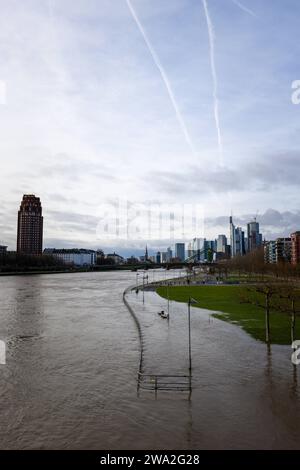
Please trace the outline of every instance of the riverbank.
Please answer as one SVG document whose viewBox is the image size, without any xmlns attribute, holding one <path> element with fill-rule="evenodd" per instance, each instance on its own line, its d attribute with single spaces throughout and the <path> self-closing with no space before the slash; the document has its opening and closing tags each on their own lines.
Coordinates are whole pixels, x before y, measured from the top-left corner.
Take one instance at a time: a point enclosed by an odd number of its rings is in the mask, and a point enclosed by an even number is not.
<svg viewBox="0 0 300 470">
<path fill-rule="evenodd" d="M 22 271 L 4 272 L 0 272 L 0 277 L 9 276 L 18 276 L 35 275 L 54 274 L 63 274 L 81 272 L 86 272 L 84 271 L 79 271 L 81 270 L 76 271 L 76 270 L 71 271 L 69 270 L 51 271 L 44 270 L 42 271 Z"/>
<path fill-rule="evenodd" d="M 96 265 L 92 267 L 80 267 L 68 268 L 57 270 L 37 269 L 29 268 L 25 269 L 21 268 L 15 271 L 6 270 L 0 271 L 0 276 L 26 275 L 29 274 L 56 274 L 63 273 L 96 272 L 119 271 L 130 271 L 135 272 L 143 270 L 149 271 L 161 268 L 154 265 L 145 267 L 142 265 Z M 175 265 L 170 268 L 167 270 L 169 271 L 177 269 Z"/>
<path fill-rule="evenodd" d="M 197 301 L 193 306 L 206 309 L 214 312 L 213 316 L 221 320 L 235 324 L 239 326 L 255 339 L 264 342 L 265 340 L 265 314 L 264 310 L 253 303 L 263 303 L 264 301 L 262 294 L 251 292 L 251 303 L 247 303 L 245 299 L 249 298 L 249 293 L 246 286 L 230 286 L 220 285 L 218 286 L 193 286 L 159 287 L 156 291 L 162 297 L 179 302 L 187 303 L 190 296 Z M 285 313 L 279 312 L 272 308 L 270 312 L 271 340 L 271 344 L 291 345 L 291 322 L 290 315 Z M 300 339 L 300 326 L 296 321 L 295 337 Z"/>
<path fill-rule="evenodd" d="M 28 269 L 13 271 L 0 271 L 0 276 L 5 276 L 26 275 L 31 275 L 54 274 L 62 274 L 71 273 L 69 274 L 75 273 L 96 272 L 119 271 L 134 271 L 130 266 L 108 265 L 104 265 L 102 266 L 95 266 L 91 268 L 77 267 L 79 268 L 66 269 L 56 270 L 46 269 L 42 270 Z"/>
</svg>

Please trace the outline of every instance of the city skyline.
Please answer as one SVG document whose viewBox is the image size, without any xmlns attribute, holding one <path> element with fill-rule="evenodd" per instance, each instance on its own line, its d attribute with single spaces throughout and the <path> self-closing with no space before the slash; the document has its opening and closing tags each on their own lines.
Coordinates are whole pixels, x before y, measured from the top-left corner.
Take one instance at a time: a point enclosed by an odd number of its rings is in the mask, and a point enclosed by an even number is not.
<svg viewBox="0 0 300 470">
<path fill-rule="evenodd" d="M 233 220 L 232 216 L 228 217 L 224 216 L 223 218 L 227 220 L 227 228 L 225 231 L 227 235 L 216 233 L 210 239 L 203 234 L 201 238 L 196 230 L 191 238 L 180 239 L 156 240 L 152 243 L 147 240 L 146 247 L 146 252 L 150 251 L 155 257 L 159 251 L 166 256 L 170 249 L 172 258 L 172 251 L 169 245 L 172 245 L 175 254 L 178 246 L 185 246 L 185 250 L 188 254 L 190 243 L 201 241 L 215 244 L 215 251 L 226 253 L 233 256 L 251 251 L 257 247 L 262 245 L 263 241 L 270 241 L 260 233 L 260 224 L 255 217 L 246 221 L 238 218 Z M 44 235 L 43 234 L 43 223 L 42 210 L 40 198 L 33 194 L 28 195 L 24 194 L 20 206 L 17 217 L 17 230 L 16 234 L 17 244 L 17 251 L 21 253 L 36 254 L 40 254 L 42 251 Z M 124 256 L 144 256 L 144 251 L 143 242 L 140 238 L 134 245 L 132 241 L 128 242 L 133 246 L 131 248 L 119 249 L 119 253 Z M 45 249 L 53 248 L 64 249 L 73 248 L 79 248 L 72 243 L 69 245 L 62 240 L 57 240 L 57 245 L 51 247 L 46 241 Z M 106 243 L 102 247 L 98 242 L 97 246 L 86 246 L 90 249 L 95 250 L 106 248 L 106 251 L 115 251 L 118 247 L 118 243 L 109 247 Z M 32 229 L 31 223 L 36 227 L 33 232 L 34 240 L 30 241 Z M 227 253 L 227 247 L 231 247 L 231 253 Z M 241 223 L 241 227 L 236 225 L 236 220 Z M 219 244 L 221 239 L 222 248 L 218 250 Z M 7 247 L 10 252 L 15 250 L 8 246 Z M 32 250 L 32 242 L 36 247 Z M 41 229 L 39 220 L 41 218 Z M 27 223 L 24 217 L 28 218 Z M 254 240 L 250 240 L 254 235 Z M 275 235 L 275 239 L 280 238 Z"/>
<path fill-rule="evenodd" d="M 233 222 L 233 217 L 229 216 L 229 241 L 224 234 L 214 235 L 214 240 L 208 240 L 204 237 L 198 237 L 196 230 L 192 239 L 179 242 L 174 239 L 170 240 L 171 244 L 166 251 L 162 251 L 163 246 L 160 242 L 160 247 L 149 246 L 152 250 L 152 256 L 148 257 L 148 245 L 146 244 L 144 255 L 140 256 L 137 251 L 137 247 L 130 253 L 126 253 L 131 257 L 136 256 L 147 261 L 151 258 L 154 261 L 159 258 L 161 262 L 170 262 L 174 258 L 183 261 L 192 259 L 206 261 L 211 258 L 211 262 L 216 257 L 228 258 L 246 254 L 262 246 L 263 242 L 263 236 L 260 232 L 259 223 L 256 218 L 247 223 L 247 238 L 242 227 L 236 227 Z M 33 194 L 24 194 L 19 208 L 17 220 L 17 254 L 34 255 L 40 255 L 43 253 L 56 253 L 72 251 L 67 248 L 47 247 L 43 250 L 43 225 L 42 206 L 40 198 Z M 170 213 L 170 219 L 166 220 L 168 226 L 171 221 L 172 225 L 169 228 L 170 232 L 179 230 L 187 225 L 188 217 L 178 222 L 181 218 Z M 73 246 L 73 251 L 86 253 L 97 252 L 99 248 L 93 250 L 81 249 Z M 115 222 L 118 222 L 114 229 L 118 231 L 121 230 L 122 220 L 118 218 Z M 6 253 L 8 246 L 0 245 L 1 249 Z M 159 213 L 157 218 L 162 222 L 160 213 Z M 107 221 L 112 220 L 110 213 Z M 150 217 L 149 222 L 154 221 Z M 194 213 L 192 213 L 192 221 Z M 195 227 L 199 227 L 198 223 Z M 112 234 L 112 230 L 108 233 Z M 101 248 L 100 251 L 104 253 Z"/>
<path fill-rule="evenodd" d="M 300 226 L 299 196 L 297 191 L 299 162 L 298 156 L 300 107 L 292 104 L 292 82 L 300 77 L 295 59 L 299 52 L 297 19 L 300 7 L 297 1 L 279 2 L 242 1 L 243 10 L 230 0 L 206 2 L 214 33 L 214 60 L 216 72 L 223 159 L 220 165 L 218 136 L 216 131 L 209 35 L 203 2 L 184 0 L 153 1 L 135 0 L 130 2 L 138 19 L 137 23 L 126 1 L 117 1 L 117 8 L 108 1 L 83 2 L 31 0 L 16 10 L 11 3 L 4 4 L 1 31 L 5 46 L 0 62 L 5 93 L 0 105 L 0 119 L 4 138 L 0 143 L 0 150 L 6 161 L 0 179 L 2 194 L 0 205 L 0 243 L 14 249 L 16 242 L 16 208 L 23 193 L 37 193 L 45 205 L 45 246 L 69 247 L 73 246 L 102 247 L 104 243 L 96 238 L 96 228 L 101 216 L 101 205 L 124 196 L 134 203 L 160 202 L 203 205 L 205 237 L 209 239 L 220 233 L 228 233 L 228 212 L 232 211 L 236 224 L 244 226 L 257 214 L 266 239 L 288 236 Z M 117 240 L 106 247 L 129 253 L 133 247 L 129 241 Z M 146 239 L 137 243 L 144 250 Z M 147 43 L 137 24 L 146 33 Z"/>
</svg>

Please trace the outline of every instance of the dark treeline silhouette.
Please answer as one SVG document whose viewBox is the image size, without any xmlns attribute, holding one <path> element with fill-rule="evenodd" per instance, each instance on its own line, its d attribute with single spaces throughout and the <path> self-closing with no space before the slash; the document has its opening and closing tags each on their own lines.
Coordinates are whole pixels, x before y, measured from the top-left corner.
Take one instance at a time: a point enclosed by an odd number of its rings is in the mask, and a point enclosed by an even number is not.
<svg viewBox="0 0 300 470">
<path fill-rule="evenodd" d="M 36 256 L 21 254 L 14 252 L 9 252 L 1 256 L 0 257 L 0 272 L 10 272 L 48 270 L 50 271 L 57 270 L 65 270 L 65 265 L 61 261 L 54 257 L 50 255 L 44 255 Z"/>
<path fill-rule="evenodd" d="M 263 281 L 272 277 L 279 280 L 281 279 L 300 278 L 300 265 L 294 266 L 287 262 L 277 263 L 272 264 L 264 262 L 264 251 L 262 247 L 243 256 L 237 256 L 220 264 L 218 268 L 219 270 L 227 275 L 229 273 L 235 273 L 239 275 L 243 274 L 248 276 L 249 280 L 253 277 L 257 278 L 258 277 Z"/>
</svg>

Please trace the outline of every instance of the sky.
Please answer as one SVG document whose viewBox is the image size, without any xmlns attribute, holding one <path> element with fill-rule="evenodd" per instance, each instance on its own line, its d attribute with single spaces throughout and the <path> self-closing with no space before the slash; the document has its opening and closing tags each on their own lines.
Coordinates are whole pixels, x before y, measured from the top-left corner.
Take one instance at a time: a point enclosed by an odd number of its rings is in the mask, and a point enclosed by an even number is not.
<svg viewBox="0 0 300 470">
<path fill-rule="evenodd" d="M 17 213 L 23 194 L 35 194 L 41 198 L 44 218 L 44 246 L 101 248 L 127 254 L 142 251 L 147 242 L 151 252 L 167 247 L 174 242 L 202 236 L 213 240 L 219 233 L 229 235 L 228 218 L 232 213 L 235 223 L 243 226 L 256 216 L 266 239 L 288 235 L 300 227 L 299 183 L 300 106 L 292 103 L 292 83 L 300 78 L 300 1 L 293 0 L 0 0 L 0 159 L 0 242 L 15 250 Z M 185 207 L 192 217 L 185 216 Z M 161 218 L 166 228 L 161 230 Z"/>
</svg>

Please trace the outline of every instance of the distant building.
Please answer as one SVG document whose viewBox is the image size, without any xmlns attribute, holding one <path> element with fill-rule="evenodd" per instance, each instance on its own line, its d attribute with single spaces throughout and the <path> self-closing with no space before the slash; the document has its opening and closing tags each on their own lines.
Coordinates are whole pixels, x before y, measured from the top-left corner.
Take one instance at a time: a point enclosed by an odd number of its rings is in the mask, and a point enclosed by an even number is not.
<svg viewBox="0 0 300 470">
<path fill-rule="evenodd" d="M 188 243 L 187 250 L 187 258 L 191 258 L 193 255 L 193 244 L 191 241 Z"/>
<path fill-rule="evenodd" d="M 107 259 L 113 260 L 115 264 L 124 264 L 125 260 L 124 259 L 121 255 L 119 255 L 114 252 L 115 253 L 109 254 L 108 254 L 104 257 Z"/>
<path fill-rule="evenodd" d="M 42 208 L 40 199 L 34 195 L 24 195 L 18 213 L 17 240 L 17 253 L 21 254 L 36 255 L 42 254 L 43 240 L 43 225 Z"/>
<path fill-rule="evenodd" d="M 241 227 L 237 227 L 233 224 L 233 220 L 231 215 L 229 222 L 230 222 L 230 249 L 231 257 L 240 256 L 244 255 L 246 253 L 245 240 L 245 236 L 244 232 Z"/>
<path fill-rule="evenodd" d="M 229 219 L 230 227 L 230 236 L 231 256 L 234 257 L 239 255 L 243 255 L 245 253 L 244 234 L 244 233 L 240 227 L 235 227 L 232 216 L 230 216 L 230 221 Z"/>
<path fill-rule="evenodd" d="M 294 232 L 296 233 L 291 234 L 291 263 L 294 265 L 296 265 L 300 263 L 300 231 Z"/>
<path fill-rule="evenodd" d="M 55 249 L 49 248 L 44 250 L 44 254 L 50 255 L 62 261 L 65 265 L 84 266 L 91 266 L 96 264 L 97 258 L 97 254 L 94 250 L 80 249 Z"/>
<path fill-rule="evenodd" d="M 172 260 L 173 255 L 172 250 L 169 246 L 167 249 L 167 255 L 166 260 L 167 262 L 171 262 Z"/>
<path fill-rule="evenodd" d="M 132 256 L 126 259 L 127 264 L 134 265 L 139 263 L 139 261 L 136 257 L 132 255 Z"/>
<path fill-rule="evenodd" d="M 96 264 L 100 265 L 105 263 L 104 262 L 105 258 L 103 250 L 99 249 L 96 252 Z"/>
<path fill-rule="evenodd" d="M 6 257 L 7 250 L 7 246 L 0 245 L 0 260 L 1 264 L 3 263 Z"/>
<path fill-rule="evenodd" d="M 227 237 L 224 235 L 218 235 L 217 244 L 217 250 L 215 250 L 219 253 L 226 253 L 227 241 Z"/>
<path fill-rule="evenodd" d="M 291 238 L 277 238 L 276 243 L 275 241 L 276 262 L 277 263 L 287 262 L 291 262 L 292 252 L 292 243 Z"/>
<path fill-rule="evenodd" d="M 247 233 L 248 247 L 248 251 L 250 252 L 256 249 L 262 245 L 262 236 L 259 232 L 259 223 L 255 220 L 247 224 Z"/>
<path fill-rule="evenodd" d="M 203 253 L 201 257 L 201 261 L 210 262 L 212 262 L 214 259 L 214 254 L 216 250 L 216 242 L 214 241 L 204 240 L 204 247 Z"/>
<path fill-rule="evenodd" d="M 231 215 L 229 219 L 230 229 L 230 239 L 231 253 L 231 257 L 233 257 L 236 255 L 235 240 L 235 227 L 233 223 L 233 219 Z"/>
<path fill-rule="evenodd" d="M 203 260 L 204 253 L 204 249 L 205 239 L 203 238 L 194 238 L 192 247 L 193 249 L 193 254 L 196 255 L 195 260 L 201 261 L 201 254 Z"/>
<path fill-rule="evenodd" d="M 274 264 L 276 263 L 291 262 L 292 254 L 292 242 L 291 238 L 277 238 L 276 241 L 265 242 L 264 247 L 264 259 L 265 263 Z"/>
<path fill-rule="evenodd" d="M 269 241 L 265 243 L 264 248 L 264 259 L 265 263 L 269 264 L 273 264 L 276 263 L 276 242 L 274 241 Z"/>
<path fill-rule="evenodd" d="M 241 227 L 237 227 L 236 229 L 235 227 L 235 254 L 236 256 L 240 255 L 241 256 L 245 254 L 245 241 L 244 232 Z"/>
<path fill-rule="evenodd" d="M 161 263 L 161 254 L 159 250 L 156 255 L 156 263 L 159 264 Z"/>
<path fill-rule="evenodd" d="M 193 256 L 194 261 L 198 261 L 199 262 L 204 260 L 204 245 L 205 239 L 203 238 L 195 238 L 190 242 L 189 249 L 188 258 L 192 258 Z"/>
<path fill-rule="evenodd" d="M 182 262 L 186 261 L 185 260 L 185 244 L 183 243 L 176 243 L 175 246 L 175 258 L 176 258 Z"/>
</svg>

